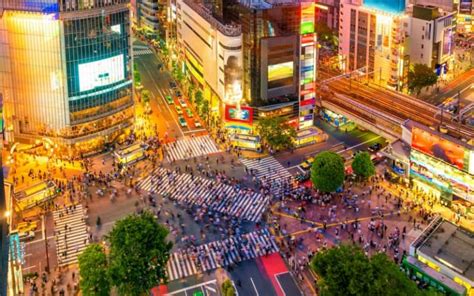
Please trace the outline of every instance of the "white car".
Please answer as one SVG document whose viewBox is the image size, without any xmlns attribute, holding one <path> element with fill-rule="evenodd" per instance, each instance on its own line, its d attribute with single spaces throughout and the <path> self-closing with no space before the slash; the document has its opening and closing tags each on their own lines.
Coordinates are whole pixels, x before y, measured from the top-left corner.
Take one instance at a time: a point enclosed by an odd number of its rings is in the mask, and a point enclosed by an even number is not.
<svg viewBox="0 0 474 296">
<path fill-rule="evenodd" d="M 180 105 L 184 108 L 188 107 L 187 106 L 187 105 L 186 101 L 182 98 L 180 98 L 179 101 Z"/>
</svg>

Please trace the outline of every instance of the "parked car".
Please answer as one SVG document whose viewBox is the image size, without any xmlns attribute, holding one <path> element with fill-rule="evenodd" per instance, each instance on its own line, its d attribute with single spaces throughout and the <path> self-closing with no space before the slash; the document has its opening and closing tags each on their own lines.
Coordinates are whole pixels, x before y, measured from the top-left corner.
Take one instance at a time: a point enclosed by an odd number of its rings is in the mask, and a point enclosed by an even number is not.
<svg viewBox="0 0 474 296">
<path fill-rule="evenodd" d="M 187 106 L 187 105 L 186 101 L 182 98 L 180 98 L 179 101 L 180 105 L 184 108 L 188 107 Z"/>
<path fill-rule="evenodd" d="M 166 96 L 165 97 L 165 98 L 167 102 L 169 105 L 174 104 L 174 101 L 172 97 L 168 95 Z"/>
<path fill-rule="evenodd" d="M 37 222 L 35 221 L 31 222 L 22 222 L 18 223 L 17 228 L 18 232 L 28 232 L 37 230 Z"/>
<path fill-rule="evenodd" d="M 368 147 L 368 150 L 373 153 L 378 152 L 382 147 L 383 146 L 379 143 L 376 143 Z"/>
<path fill-rule="evenodd" d="M 180 97 L 182 96 L 181 92 L 178 90 L 175 91 L 175 96 L 179 98 Z"/>
<path fill-rule="evenodd" d="M 179 123 L 181 127 L 185 127 L 187 126 L 186 119 L 185 121 L 184 117 L 180 116 L 178 119 Z"/>
<path fill-rule="evenodd" d="M 185 113 L 186 111 L 187 116 L 191 118 L 193 117 L 193 114 L 190 108 L 186 108 Z"/>
<path fill-rule="evenodd" d="M 195 119 L 194 122 L 194 126 L 197 127 L 202 127 L 201 122 L 197 119 Z"/>
<path fill-rule="evenodd" d="M 175 87 L 176 89 L 177 85 L 174 81 L 170 81 L 169 84 L 170 88 L 174 89 Z"/>
<path fill-rule="evenodd" d="M 182 115 L 183 113 L 182 109 L 179 105 L 175 105 L 175 108 L 178 115 Z"/>
<path fill-rule="evenodd" d="M 311 168 L 313 161 L 314 163 L 314 158 L 312 157 L 310 157 L 308 158 L 301 163 L 300 162 L 300 167 L 304 170 L 309 170 Z"/>
</svg>

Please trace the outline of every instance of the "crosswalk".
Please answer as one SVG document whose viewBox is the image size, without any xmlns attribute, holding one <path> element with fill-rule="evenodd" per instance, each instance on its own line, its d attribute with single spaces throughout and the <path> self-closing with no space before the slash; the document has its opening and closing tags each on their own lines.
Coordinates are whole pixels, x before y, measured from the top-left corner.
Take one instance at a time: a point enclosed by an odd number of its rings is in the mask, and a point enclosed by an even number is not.
<svg viewBox="0 0 474 296">
<path fill-rule="evenodd" d="M 239 189 L 233 186 L 222 183 L 215 180 L 194 176 L 190 174 L 178 174 L 163 168 L 157 168 L 148 176 L 141 180 L 138 184 L 139 188 L 153 193 L 167 195 L 171 199 L 183 204 L 194 205 L 206 208 L 210 210 L 226 214 L 250 221 L 256 222 L 260 220 L 263 213 L 268 205 L 270 200 L 270 196 L 265 196 L 251 189 Z"/>
<path fill-rule="evenodd" d="M 150 54 L 154 54 L 154 53 L 151 49 L 147 48 L 142 48 L 138 49 L 134 49 L 133 54 L 135 56 L 146 55 Z"/>
<path fill-rule="evenodd" d="M 220 152 L 219 148 L 218 148 L 213 140 L 208 134 L 204 136 L 190 137 L 185 137 L 177 140 L 177 141 L 170 143 L 164 145 L 165 157 L 164 157 L 168 162 L 196 157 Z"/>
<path fill-rule="evenodd" d="M 87 227 L 84 220 L 84 211 L 82 205 L 78 204 L 74 209 L 63 209 L 53 212 L 53 214 L 55 225 L 55 233 L 57 256 L 59 265 L 63 266 L 76 263 L 78 255 L 85 249 L 88 243 L 88 234 Z"/>
<path fill-rule="evenodd" d="M 252 170 L 255 172 L 255 176 L 260 180 L 270 182 L 271 188 L 271 192 L 275 195 L 282 194 L 282 183 L 292 179 L 292 176 L 285 167 L 272 156 L 263 158 L 257 159 L 245 159 L 243 158 L 239 160 L 250 170 Z"/>
<path fill-rule="evenodd" d="M 172 281 L 219 268 L 224 267 L 247 260 L 278 252 L 279 250 L 274 238 L 267 229 L 262 229 L 256 231 L 241 235 L 230 237 L 220 241 L 215 241 L 195 247 L 185 248 L 172 253 L 167 264 L 167 271 L 168 279 Z"/>
</svg>

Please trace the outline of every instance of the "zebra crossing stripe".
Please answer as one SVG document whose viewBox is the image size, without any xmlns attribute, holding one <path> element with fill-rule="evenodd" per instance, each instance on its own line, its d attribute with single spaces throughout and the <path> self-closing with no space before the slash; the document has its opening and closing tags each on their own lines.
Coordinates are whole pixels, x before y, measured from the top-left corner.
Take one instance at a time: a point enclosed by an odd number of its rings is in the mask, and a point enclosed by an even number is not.
<svg viewBox="0 0 474 296">
<path fill-rule="evenodd" d="M 133 51 L 133 55 L 136 56 L 143 55 L 154 54 L 154 52 L 150 49 L 138 49 Z"/>
<path fill-rule="evenodd" d="M 270 156 L 259 160 L 251 159 L 241 159 L 240 161 L 249 169 L 255 170 L 255 176 L 259 179 L 264 179 L 270 182 L 271 188 L 271 192 L 275 195 L 282 194 L 282 189 L 280 185 L 282 181 L 285 181 L 293 177 L 292 176 L 287 169 L 282 166 L 274 157 Z"/>
<path fill-rule="evenodd" d="M 56 241 L 56 248 L 58 261 L 61 266 L 76 263 L 78 255 L 85 249 L 88 243 L 88 238 L 87 227 L 83 219 L 83 210 L 82 205 L 78 204 L 73 212 L 66 213 L 63 209 L 53 212 L 53 216 L 55 223 L 55 227 L 56 233 L 55 237 Z"/>
<path fill-rule="evenodd" d="M 204 136 L 192 137 L 185 137 L 177 140 L 176 142 L 165 144 L 164 148 L 165 154 L 165 159 L 169 162 L 176 160 L 180 160 L 220 152 L 220 151 L 214 142 L 208 134 Z"/>
<path fill-rule="evenodd" d="M 259 192 L 244 189 L 238 190 L 232 186 L 212 180 L 188 174 L 178 174 L 163 168 L 157 168 L 151 174 L 138 182 L 138 188 L 157 194 L 169 194 L 170 197 L 180 203 L 185 204 L 196 205 L 251 221 L 256 222 L 260 220 L 261 216 L 270 202 L 270 197 L 261 195 Z"/>
<path fill-rule="evenodd" d="M 243 261 L 262 256 L 279 251 L 274 238 L 267 229 L 263 229 L 238 236 L 231 236 L 223 240 L 210 242 L 196 247 L 197 257 L 191 249 L 182 249 L 170 254 L 169 260 L 166 267 L 168 278 L 171 281 L 191 276 L 199 273 L 208 271 L 223 267 Z M 240 251 L 243 249 L 248 251 Z"/>
</svg>

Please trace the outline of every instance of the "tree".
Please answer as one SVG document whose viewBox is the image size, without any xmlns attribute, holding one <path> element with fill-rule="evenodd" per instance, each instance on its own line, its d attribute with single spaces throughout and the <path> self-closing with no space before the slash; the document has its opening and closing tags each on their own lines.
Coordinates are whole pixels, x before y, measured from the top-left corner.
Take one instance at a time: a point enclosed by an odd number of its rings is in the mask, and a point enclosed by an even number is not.
<svg viewBox="0 0 474 296">
<path fill-rule="evenodd" d="M 343 295 L 366 295 L 370 296 L 381 295 L 393 296 L 400 295 L 427 295 L 426 293 L 418 289 L 415 283 L 406 277 L 404 273 L 400 271 L 397 265 L 388 259 L 386 255 L 382 253 L 374 255 L 370 260 L 361 249 L 353 245 L 344 245 L 318 252 L 312 260 L 310 266 L 321 278 L 318 283 L 320 290 L 322 296 Z"/>
<path fill-rule="evenodd" d="M 257 124 L 256 129 L 258 133 L 262 138 L 262 140 L 272 148 L 277 150 L 286 149 L 292 148 L 294 145 L 294 141 L 296 137 L 296 130 L 290 125 L 286 122 L 285 118 L 281 117 L 274 116 L 260 119 Z"/>
<path fill-rule="evenodd" d="M 166 280 L 165 270 L 172 244 L 165 239 L 169 232 L 165 227 L 157 223 L 153 215 L 149 212 L 145 212 L 140 215 L 130 215 L 121 220 L 117 221 L 107 238 L 110 243 L 110 265 L 109 272 L 112 284 L 118 288 L 118 292 L 122 295 L 145 295 L 162 280 Z"/>
<path fill-rule="evenodd" d="M 356 175 L 361 177 L 363 178 L 367 178 L 373 176 L 375 173 L 375 167 L 372 161 L 368 152 L 360 152 L 356 154 L 352 163 L 352 167 L 353 171 Z"/>
<path fill-rule="evenodd" d="M 80 272 L 80 280 L 79 285 L 83 295 L 86 296 L 90 295 L 107 296 L 110 294 L 110 283 L 107 272 L 108 264 L 106 255 L 102 246 L 98 244 L 91 244 L 78 256 L 78 260 Z"/>
<path fill-rule="evenodd" d="M 197 90 L 199 91 L 196 91 L 194 99 L 197 109 L 198 108 L 199 110 L 203 101 L 204 100 L 202 91 L 201 90 Z"/>
<path fill-rule="evenodd" d="M 235 296 L 235 289 L 232 283 L 229 279 L 228 279 L 224 281 L 221 286 L 222 294 L 224 296 Z"/>
<path fill-rule="evenodd" d="M 133 78 L 135 85 L 137 85 L 141 83 L 141 73 L 140 75 L 139 71 L 135 71 L 133 72 L 134 78 L 134 80 Z"/>
<path fill-rule="evenodd" d="M 408 87 L 410 91 L 413 91 L 419 94 L 422 88 L 436 84 L 438 77 L 432 69 L 426 65 L 422 64 L 415 64 L 410 70 L 408 74 Z"/>
<path fill-rule="evenodd" d="M 188 87 L 188 99 L 191 105 L 192 104 L 193 104 L 194 88 L 195 88 L 194 84 L 190 83 Z"/>
<path fill-rule="evenodd" d="M 318 189 L 323 192 L 334 192 L 343 185 L 345 175 L 344 168 L 344 162 L 343 158 L 339 155 L 333 152 L 329 151 L 325 151 L 316 155 L 315 159 L 312 165 L 311 172 L 311 179 L 314 186 Z"/>
<path fill-rule="evenodd" d="M 210 106 L 209 107 L 209 102 L 208 100 L 204 100 L 202 103 L 201 108 L 201 116 L 207 121 L 209 116 Z"/>
<path fill-rule="evenodd" d="M 320 289 L 321 295 L 362 295 L 369 290 L 370 283 L 372 279 L 372 275 L 368 259 L 360 249 L 354 246 L 343 245 L 318 252 L 312 260 L 310 266 L 321 278 L 318 283 Z"/>
<path fill-rule="evenodd" d="M 149 90 L 144 89 L 143 91 L 142 89 L 142 100 L 144 103 L 148 103 L 150 100 L 150 98 L 151 94 Z"/>
</svg>

